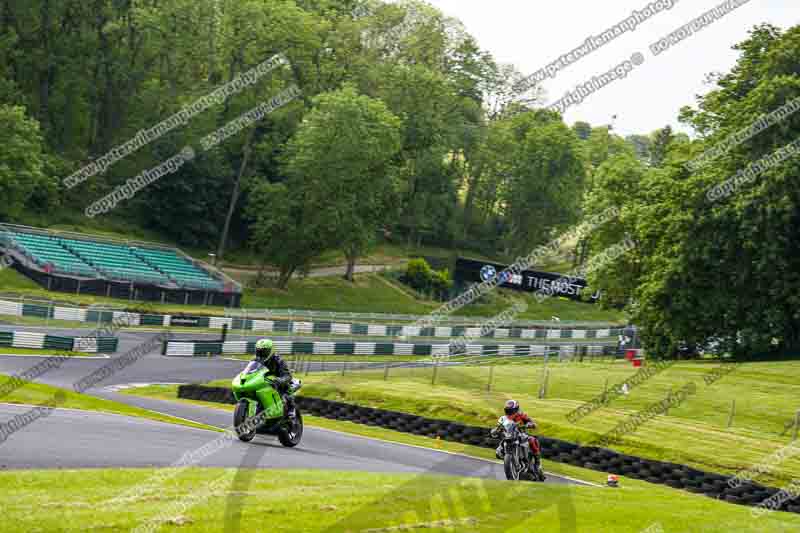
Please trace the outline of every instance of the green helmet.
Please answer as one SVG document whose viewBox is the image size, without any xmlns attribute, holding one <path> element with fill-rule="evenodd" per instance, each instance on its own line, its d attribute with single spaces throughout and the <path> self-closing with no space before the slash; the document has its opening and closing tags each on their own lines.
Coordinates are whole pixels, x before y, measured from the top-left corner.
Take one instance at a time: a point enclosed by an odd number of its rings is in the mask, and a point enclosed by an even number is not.
<svg viewBox="0 0 800 533">
<path fill-rule="evenodd" d="M 257 341 L 255 346 L 256 356 L 261 359 L 266 359 L 270 357 L 274 354 L 274 347 L 272 339 L 261 339 Z"/>
</svg>

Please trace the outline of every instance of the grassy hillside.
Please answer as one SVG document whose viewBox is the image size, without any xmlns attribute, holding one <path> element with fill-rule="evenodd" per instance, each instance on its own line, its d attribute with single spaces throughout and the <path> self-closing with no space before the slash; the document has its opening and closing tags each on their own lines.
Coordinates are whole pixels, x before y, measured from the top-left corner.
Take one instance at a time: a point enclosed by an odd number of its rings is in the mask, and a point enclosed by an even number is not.
<svg viewBox="0 0 800 533">
<path fill-rule="evenodd" d="M 442 303 L 415 299 L 409 290 L 377 274 L 362 274 L 356 276 L 356 283 L 350 283 L 338 276 L 292 280 L 287 291 L 272 289 L 245 289 L 242 306 L 249 309 L 297 309 L 348 312 L 413 314 L 424 315 L 438 308 Z M 604 310 L 597 306 L 575 302 L 559 298 L 549 298 L 539 305 L 532 296 L 511 295 L 505 291 L 497 291 L 484 298 L 484 302 L 472 304 L 457 311 L 454 315 L 484 317 L 494 316 L 512 305 L 510 296 L 527 298 L 529 309 L 517 318 L 523 320 L 550 320 L 554 315 L 564 320 L 625 322 L 625 314 L 614 310 Z M 130 301 L 87 295 L 78 295 L 48 291 L 12 269 L 8 268 L 0 271 L 0 294 L 9 294 L 84 305 L 105 303 L 120 306 L 132 305 Z M 225 308 L 208 306 L 187 306 L 172 304 L 152 304 L 156 311 L 166 313 L 186 313 L 222 315 Z"/>
</svg>

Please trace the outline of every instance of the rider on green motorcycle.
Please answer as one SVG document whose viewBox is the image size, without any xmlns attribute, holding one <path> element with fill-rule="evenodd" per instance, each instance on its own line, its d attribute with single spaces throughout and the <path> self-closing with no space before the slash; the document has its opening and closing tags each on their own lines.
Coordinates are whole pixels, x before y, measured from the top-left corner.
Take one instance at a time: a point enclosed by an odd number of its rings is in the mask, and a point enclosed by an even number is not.
<svg viewBox="0 0 800 533">
<path fill-rule="evenodd" d="M 284 404 L 287 409 L 287 414 L 289 418 L 294 418 L 296 415 L 294 399 L 293 395 L 288 394 L 289 388 L 292 381 L 292 377 L 287 364 L 278 354 L 274 347 L 272 339 L 261 339 L 256 342 L 255 351 L 255 356 L 258 361 L 265 365 L 270 375 L 274 375 L 278 378 L 275 382 Z"/>
</svg>

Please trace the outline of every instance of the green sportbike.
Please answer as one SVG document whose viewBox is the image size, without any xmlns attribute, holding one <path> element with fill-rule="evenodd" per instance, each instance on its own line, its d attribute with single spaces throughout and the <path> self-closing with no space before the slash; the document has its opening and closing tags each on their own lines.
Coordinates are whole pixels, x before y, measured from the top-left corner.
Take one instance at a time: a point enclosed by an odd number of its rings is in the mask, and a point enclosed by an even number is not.
<svg viewBox="0 0 800 533">
<path fill-rule="evenodd" d="M 256 360 L 252 360 L 245 369 L 232 380 L 232 392 L 237 402 L 234 414 L 234 426 L 245 430 L 237 432 L 239 439 L 245 442 L 251 441 L 257 434 L 276 435 L 283 446 L 292 447 L 299 445 L 303 432 L 303 420 L 299 409 L 295 408 L 296 416 L 292 419 L 288 416 L 274 376 L 268 375 L 268 368 Z M 293 378 L 286 393 L 293 395 L 302 385 L 299 380 Z M 251 423 L 255 416 L 259 418 L 258 427 Z"/>
</svg>

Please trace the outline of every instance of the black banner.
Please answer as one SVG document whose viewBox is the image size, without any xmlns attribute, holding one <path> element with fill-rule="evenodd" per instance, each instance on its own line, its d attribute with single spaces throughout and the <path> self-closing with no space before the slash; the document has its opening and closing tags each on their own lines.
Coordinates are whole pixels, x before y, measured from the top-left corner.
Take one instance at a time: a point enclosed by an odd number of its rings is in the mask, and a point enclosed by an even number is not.
<svg viewBox="0 0 800 533">
<path fill-rule="evenodd" d="M 503 275 L 505 279 L 498 285 L 502 288 L 530 292 L 540 292 L 575 300 L 582 300 L 582 296 L 588 287 L 587 281 L 582 278 L 576 278 L 563 274 L 531 270 L 523 270 L 520 274 L 504 273 L 508 266 L 494 263 L 458 258 L 454 274 L 454 281 L 461 285 L 490 281 L 498 276 Z M 589 302 L 593 303 L 600 299 L 600 292 L 598 291 L 590 295 Z"/>
<path fill-rule="evenodd" d="M 193 327 L 208 327 L 209 323 L 209 317 L 203 317 L 180 315 L 173 315 L 170 319 L 170 325 L 174 326 Z"/>
</svg>

